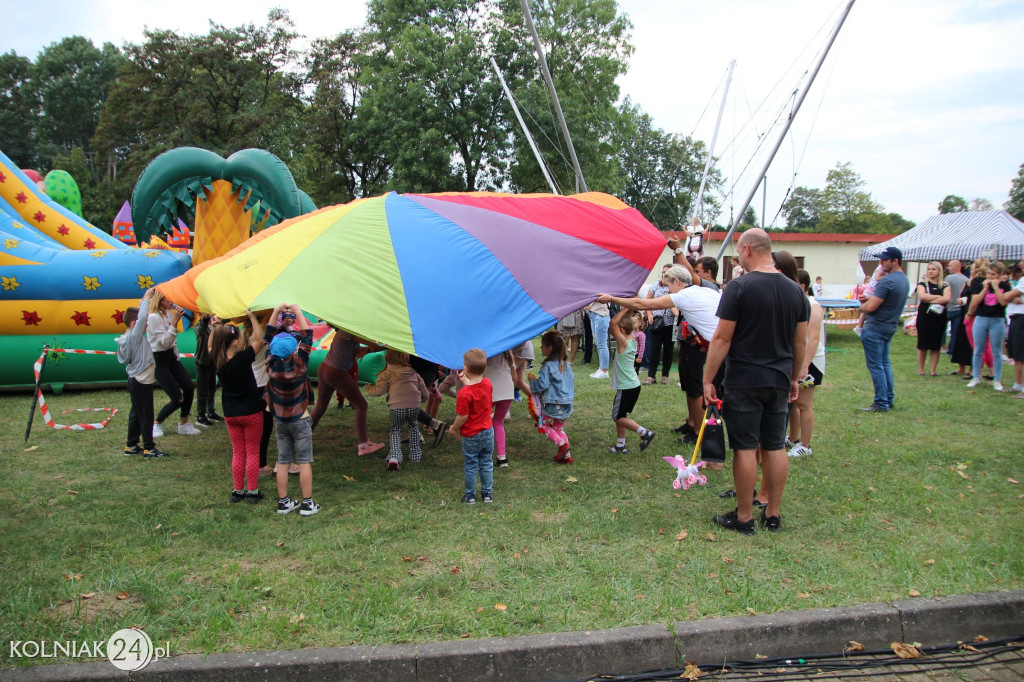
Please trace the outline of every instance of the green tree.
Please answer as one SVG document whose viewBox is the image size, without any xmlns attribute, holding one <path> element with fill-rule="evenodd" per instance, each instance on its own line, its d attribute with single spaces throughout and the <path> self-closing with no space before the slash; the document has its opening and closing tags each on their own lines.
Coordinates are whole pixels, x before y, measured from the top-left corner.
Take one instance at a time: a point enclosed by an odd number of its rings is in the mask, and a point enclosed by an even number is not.
<svg viewBox="0 0 1024 682">
<path fill-rule="evenodd" d="M 887 215 L 882 212 L 882 207 L 871 198 L 871 194 L 864 190 L 864 182 L 858 173 L 853 170 L 851 163 L 837 163 L 836 167 L 828 172 L 826 186 L 822 193 L 822 213 L 818 228 L 819 232 L 854 233 L 891 233 L 893 227 Z"/>
<path fill-rule="evenodd" d="M 782 211 L 790 231 L 809 232 L 815 231 L 821 218 L 823 197 L 821 189 L 798 186 L 790 194 L 782 206 Z"/>
<path fill-rule="evenodd" d="M 378 150 L 366 131 L 367 116 L 363 116 L 362 103 L 363 87 L 360 83 L 358 63 L 364 44 L 361 32 L 349 31 L 330 39 L 319 39 L 313 42 L 306 63 L 309 83 L 312 89 L 300 120 L 305 142 L 293 173 L 318 206 L 347 202 L 353 199 L 382 192 L 390 176 L 390 168 L 382 151 Z"/>
<path fill-rule="evenodd" d="M 984 198 L 976 197 L 970 201 L 969 211 L 990 211 L 994 209 L 992 202 Z"/>
<path fill-rule="evenodd" d="M 1009 195 L 1009 199 L 1003 206 L 1006 211 L 1019 220 L 1024 220 L 1024 164 L 1021 164 L 1016 177 L 1012 180 Z"/>
<path fill-rule="evenodd" d="M 626 203 L 638 209 L 653 224 L 664 230 L 678 229 L 697 210 L 693 204 L 696 200 L 707 152 L 704 144 L 691 138 L 669 134 L 655 127 L 650 116 L 644 113 L 627 98 L 620 107 L 612 142 L 619 151 L 620 172 L 626 181 L 621 196 Z M 720 174 L 713 168 L 705 188 L 703 218 L 705 222 L 714 220 L 719 210 L 714 193 L 721 185 Z"/>
<path fill-rule="evenodd" d="M 892 233 L 903 233 L 915 227 L 915 223 L 905 218 L 900 214 L 893 212 L 886 214 L 892 226 Z"/>
<path fill-rule="evenodd" d="M 368 137 L 385 153 L 393 171 L 392 187 L 399 190 L 432 191 L 493 189 L 503 182 L 508 157 L 509 121 L 504 115 L 501 87 L 491 73 L 487 47 L 494 35 L 496 18 L 487 4 L 471 0 L 440 0 L 429 3 L 416 3 L 403 0 L 370 0 L 366 30 L 370 45 L 362 70 L 361 82 L 365 87 L 360 109 Z"/>
<path fill-rule="evenodd" d="M 759 225 L 756 212 L 753 206 L 748 206 L 741 219 L 741 225 L 744 225 L 748 227 L 759 227 Z"/>
<path fill-rule="evenodd" d="M 32 62 L 27 58 L 21 57 L 12 51 L 0 55 L 0 150 L 8 156 L 18 167 L 30 167 L 35 165 L 36 156 L 35 129 L 39 106 L 37 94 L 31 85 Z"/>
<path fill-rule="evenodd" d="M 969 210 L 968 205 L 965 199 L 956 195 L 947 195 L 938 205 L 938 210 L 940 214 L 944 214 L 958 212 L 965 212 Z"/>
<path fill-rule="evenodd" d="M 531 0 L 531 11 L 586 182 L 590 190 L 621 194 L 626 184 L 614 139 L 617 115 L 615 102 L 619 99 L 618 77 L 626 73 L 633 48 L 629 41 L 632 25 L 627 16 L 618 13 L 616 0 Z M 527 120 L 558 186 L 566 193 L 575 192 L 575 175 L 547 87 L 543 81 L 533 39 L 526 26 L 519 0 L 497 0 L 504 19 L 503 30 L 497 35 L 496 48 L 517 79 L 510 86 Z M 549 191 L 539 167 L 525 140 L 518 133 L 514 138 L 515 161 L 511 171 L 511 185 L 519 191 Z"/>
</svg>

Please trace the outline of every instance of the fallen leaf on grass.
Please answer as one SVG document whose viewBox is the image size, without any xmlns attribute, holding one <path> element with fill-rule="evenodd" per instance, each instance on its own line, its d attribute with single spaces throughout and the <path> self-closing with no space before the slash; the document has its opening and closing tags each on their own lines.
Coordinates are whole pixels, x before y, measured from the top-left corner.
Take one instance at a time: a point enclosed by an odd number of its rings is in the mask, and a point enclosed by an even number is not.
<svg viewBox="0 0 1024 682">
<path fill-rule="evenodd" d="M 847 643 L 847 645 L 844 649 L 844 652 L 853 651 L 864 651 L 865 647 L 863 644 L 852 640 Z"/>
<path fill-rule="evenodd" d="M 412 556 L 402 556 L 402 560 L 405 562 L 410 562 L 414 561 L 414 557 Z"/>
<path fill-rule="evenodd" d="M 928 559 L 924 561 L 925 564 L 930 565 L 934 565 L 936 562 L 936 560 L 934 559 Z"/>
<path fill-rule="evenodd" d="M 484 607 L 479 607 L 476 609 L 476 613 L 481 613 L 483 610 L 484 612 Z"/>
<path fill-rule="evenodd" d="M 347 476 L 348 475 L 343 475 L 343 477 L 344 481 L 349 482 L 354 482 L 357 480 L 353 477 Z"/>
<path fill-rule="evenodd" d="M 1012 478 L 1008 478 L 1007 481 L 1012 484 L 1018 484 L 1020 483 L 1016 480 Z"/>
<path fill-rule="evenodd" d="M 713 533 L 710 532 L 706 533 L 705 538 L 707 541 L 714 542 L 718 539 L 716 537 Z"/>
<path fill-rule="evenodd" d="M 504 603 L 499 603 L 494 606 L 495 611 L 496 610 L 500 611 L 504 611 L 508 608 L 507 607 Z"/>
<path fill-rule="evenodd" d="M 700 678 L 703 673 L 699 668 L 696 661 L 690 661 L 686 663 L 683 673 L 680 676 L 681 679 L 696 680 Z"/>
<path fill-rule="evenodd" d="M 613 508 L 612 510 L 611 508 L 611 513 L 617 513 L 619 510 L 617 508 Z"/>
<path fill-rule="evenodd" d="M 957 469 L 956 472 L 959 475 L 963 478 L 969 480 L 970 478 L 964 471 Z"/>
<path fill-rule="evenodd" d="M 687 539 L 688 535 L 688 532 L 684 529 L 679 532 L 675 537 L 676 542 L 677 541 L 681 541 Z"/>
<path fill-rule="evenodd" d="M 155 526 L 155 530 L 160 530 L 162 528 L 162 524 L 158 524 Z"/>
<path fill-rule="evenodd" d="M 116 595 L 116 599 L 119 600 L 125 600 L 130 598 L 130 595 L 125 591 L 121 591 Z"/>
<path fill-rule="evenodd" d="M 518 552 L 512 555 L 512 558 L 515 559 L 522 559 L 523 557 L 523 555 Z"/>
<path fill-rule="evenodd" d="M 34 445 L 35 446 L 30 446 L 30 447 L 23 450 L 25 452 L 29 452 L 38 449 L 38 446 Z"/>
<path fill-rule="evenodd" d="M 466 639 L 464 638 L 469 638 L 470 636 L 468 633 L 464 633 L 460 635 L 460 638 Z"/>
<path fill-rule="evenodd" d="M 646 473 L 641 475 L 641 478 L 646 479 L 651 479 L 651 475 Z"/>
<path fill-rule="evenodd" d="M 302 613 L 297 615 L 290 618 L 289 621 L 292 624 L 296 624 L 301 621 L 305 620 L 306 616 Z"/>
<path fill-rule="evenodd" d="M 173 532 L 169 534 L 173 537 L 182 535 L 181 534 L 181 532 Z"/>
<path fill-rule="evenodd" d="M 461 566 L 455 565 L 457 566 L 451 566 L 450 571 L 452 575 L 458 575 L 461 570 Z"/>
<path fill-rule="evenodd" d="M 63 474 L 59 474 L 52 477 L 54 478 L 52 479 L 56 480 L 60 479 L 64 477 Z"/>
<path fill-rule="evenodd" d="M 752 615 L 757 615 L 756 609 L 749 607 L 745 610 Z"/>
<path fill-rule="evenodd" d="M 915 589 L 911 589 L 907 594 L 911 597 L 920 597 L 921 593 Z"/>
<path fill-rule="evenodd" d="M 94 597 L 96 594 L 95 592 L 91 592 L 87 593 L 81 593 L 79 596 L 84 600 L 90 599 Z"/>
<path fill-rule="evenodd" d="M 722 556 L 722 561 L 728 563 L 733 563 L 736 561 L 735 560 L 727 556 Z"/>
<path fill-rule="evenodd" d="M 970 645 L 965 644 L 961 642 L 959 648 L 962 650 L 966 650 L 974 652 L 980 653 L 980 650 Z"/>
<path fill-rule="evenodd" d="M 912 645 L 899 642 L 892 642 L 891 647 L 895 654 L 902 659 L 914 659 L 921 658 L 922 655 L 919 649 Z"/>
<path fill-rule="evenodd" d="M 565 479 L 565 482 L 570 483 L 574 483 L 578 482 L 578 478 L 570 476 Z"/>
<path fill-rule="evenodd" d="M 68 493 L 72 495 L 76 495 L 79 494 L 78 491 L 71 490 L 67 490 Z"/>
<path fill-rule="evenodd" d="M 797 596 L 798 598 L 807 599 L 811 597 L 810 593 L 805 592 L 803 593 L 798 593 Z"/>
<path fill-rule="evenodd" d="M 709 577 L 713 579 L 718 577 L 716 573 L 709 573 Z"/>
<path fill-rule="evenodd" d="M 989 640 L 990 639 L 983 635 L 978 635 L 973 638 L 972 641 L 978 643 L 988 642 Z"/>
<path fill-rule="evenodd" d="M 285 545 L 286 544 L 282 541 L 277 543 L 277 547 L 284 547 Z"/>
</svg>

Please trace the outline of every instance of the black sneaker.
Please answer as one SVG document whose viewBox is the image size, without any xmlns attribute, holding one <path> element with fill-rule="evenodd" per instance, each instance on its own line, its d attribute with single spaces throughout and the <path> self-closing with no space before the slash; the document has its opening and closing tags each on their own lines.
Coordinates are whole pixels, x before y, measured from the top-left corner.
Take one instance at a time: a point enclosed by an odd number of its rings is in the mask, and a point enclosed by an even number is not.
<svg viewBox="0 0 1024 682">
<path fill-rule="evenodd" d="M 723 515 L 714 514 L 713 521 L 724 528 L 735 530 L 744 535 L 751 536 L 755 534 L 754 523 L 754 519 L 744 522 L 739 520 L 737 510 L 734 510 Z"/>
<path fill-rule="evenodd" d="M 697 441 L 698 435 L 691 430 L 682 437 L 676 439 L 677 443 L 685 445 L 695 445 Z"/>
<path fill-rule="evenodd" d="M 436 447 L 441 444 L 447 431 L 450 425 L 444 422 L 439 422 L 439 426 L 435 429 L 433 429 L 434 440 L 433 441 L 433 447 L 437 448 Z"/>
<path fill-rule="evenodd" d="M 461 498 L 460 502 L 468 505 L 472 505 L 476 503 L 475 494 L 465 493 Z"/>
<path fill-rule="evenodd" d="M 317 514 L 321 509 L 321 505 L 311 499 L 309 502 L 303 501 L 300 506 L 299 511 L 300 516 L 311 516 Z"/>
<path fill-rule="evenodd" d="M 214 423 L 205 415 L 202 415 L 197 418 L 195 423 L 201 426 L 208 427 L 213 426 Z"/>
<path fill-rule="evenodd" d="M 767 516 L 763 510 L 759 520 L 759 525 L 766 530 L 770 532 L 778 532 L 781 527 L 781 523 L 780 516 Z"/>
<path fill-rule="evenodd" d="M 211 412 L 206 415 L 207 420 L 212 421 L 224 421 L 224 418 L 215 412 Z"/>
<path fill-rule="evenodd" d="M 127 456 L 140 455 L 144 453 L 144 450 L 138 445 L 136 445 L 131 447 L 125 446 L 124 451 L 124 455 Z"/>
<path fill-rule="evenodd" d="M 616 444 L 610 448 L 610 452 L 614 454 L 628 454 L 629 452 L 627 446 L 623 445 L 621 446 Z"/>
<path fill-rule="evenodd" d="M 287 497 L 283 499 L 278 499 L 277 510 L 277 514 L 287 514 L 300 507 L 300 502 Z"/>
<path fill-rule="evenodd" d="M 860 408 L 859 407 L 860 411 L 872 413 L 883 413 L 888 411 L 887 409 L 881 406 L 876 403 L 872 403 L 871 405 L 865 408 Z"/>
<path fill-rule="evenodd" d="M 264 499 L 264 494 L 258 490 L 256 491 L 250 491 L 246 493 L 245 497 L 247 502 L 254 504 L 258 503 Z"/>
<path fill-rule="evenodd" d="M 688 422 L 684 422 L 679 426 L 671 430 L 674 432 L 683 436 L 687 434 L 694 432 L 692 426 Z"/>
<path fill-rule="evenodd" d="M 152 449 L 143 451 L 142 456 L 145 458 L 158 458 L 167 457 L 169 453 L 161 451 L 155 447 Z"/>
<path fill-rule="evenodd" d="M 646 435 L 641 436 L 639 449 L 642 451 L 646 449 L 650 444 L 653 440 L 656 434 L 652 431 L 648 430 Z"/>
<path fill-rule="evenodd" d="M 232 503 L 236 503 L 240 502 L 245 499 L 246 495 L 244 491 L 233 490 L 231 494 L 230 500 Z"/>
<path fill-rule="evenodd" d="M 491 494 L 483 493 L 482 496 L 482 502 L 485 503 L 492 503 L 493 499 Z"/>
</svg>

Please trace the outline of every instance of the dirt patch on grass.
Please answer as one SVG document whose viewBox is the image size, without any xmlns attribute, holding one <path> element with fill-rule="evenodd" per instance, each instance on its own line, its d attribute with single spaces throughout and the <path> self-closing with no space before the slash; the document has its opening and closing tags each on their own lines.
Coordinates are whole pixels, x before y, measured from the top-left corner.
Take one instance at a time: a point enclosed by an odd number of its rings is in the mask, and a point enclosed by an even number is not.
<svg viewBox="0 0 1024 682">
<path fill-rule="evenodd" d="M 89 623 L 101 617 L 110 616 L 116 618 L 120 618 L 134 606 L 135 600 L 131 596 L 120 600 L 115 594 L 103 593 L 96 593 L 91 597 L 87 599 L 81 597 L 61 602 L 55 607 L 47 611 L 47 616 L 56 620 L 68 619 L 84 623 Z"/>
<path fill-rule="evenodd" d="M 531 512 L 531 518 L 538 523 L 554 523 L 559 524 L 563 523 L 567 520 L 568 514 L 564 512 L 555 513 L 535 512 Z"/>
</svg>

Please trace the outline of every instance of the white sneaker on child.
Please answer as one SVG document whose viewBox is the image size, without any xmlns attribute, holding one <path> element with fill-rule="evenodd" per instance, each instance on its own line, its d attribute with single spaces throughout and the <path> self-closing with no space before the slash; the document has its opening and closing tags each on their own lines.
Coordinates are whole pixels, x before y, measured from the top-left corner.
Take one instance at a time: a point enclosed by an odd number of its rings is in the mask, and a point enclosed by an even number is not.
<svg viewBox="0 0 1024 682">
<path fill-rule="evenodd" d="M 153 428 L 153 438 L 159 438 L 165 435 L 161 425 L 157 423 L 154 423 Z"/>
</svg>

